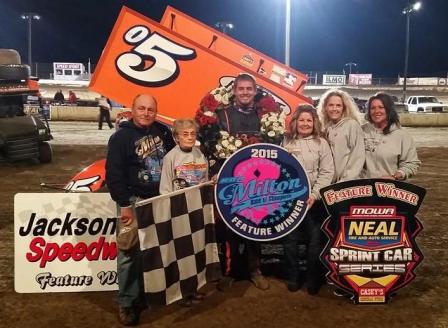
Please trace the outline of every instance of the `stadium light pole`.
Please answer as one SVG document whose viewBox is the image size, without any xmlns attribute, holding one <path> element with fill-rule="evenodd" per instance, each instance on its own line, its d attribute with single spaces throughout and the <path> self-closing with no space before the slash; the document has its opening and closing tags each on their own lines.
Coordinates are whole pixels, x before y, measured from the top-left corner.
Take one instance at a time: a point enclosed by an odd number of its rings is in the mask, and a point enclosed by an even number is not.
<svg viewBox="0 0 448 328">
<path fill-rule="evenodd" d="M 291 0 L 285 0 L 285 64 L 290 67 L 290 43 L 291 23 Z"/>
<path fill-rule="evenodd" d="M 217 27 L 222 33 L 227 34 L 227 31 L 230 30 L 234 29 L 235 25 L 231 22 L 220 21 L 220 22 L 215 23 L 215 27 Z"/>
<path fill-rule="evenodd" d="M 28 64 L 30 67 L 31 73 L 32 71 L 32 20 L 40 20 L 41 16 L 39 14 L 32 12 L 26 12 L 21 15 L 21 18 L 28 21 Z"/>
<path fill-rule="evenodd" d="M 408 0 L 408 6 L 405 7 L 402 12 L 406 17 L 406 33 L 404 67 L 404 71 L 403 76 L 404 74 L 403 87 L 403 103 L 407 102 L 406 101 L 407 76 L 408 72 L 409 47 L 410 41 L 410 21 L 411 13 L 417 11 L 421 8 L 421 2 L 419 2 L 411 3 L 411 0 Z"/>
<path fill-rule="evenodd" d="M 352 72 L 352 67 L 356 67 L 358 64 L 354 62 L 349 62 L 344 65 L 345 66 L 349 66 L 349 76 Z"/>
</svg>

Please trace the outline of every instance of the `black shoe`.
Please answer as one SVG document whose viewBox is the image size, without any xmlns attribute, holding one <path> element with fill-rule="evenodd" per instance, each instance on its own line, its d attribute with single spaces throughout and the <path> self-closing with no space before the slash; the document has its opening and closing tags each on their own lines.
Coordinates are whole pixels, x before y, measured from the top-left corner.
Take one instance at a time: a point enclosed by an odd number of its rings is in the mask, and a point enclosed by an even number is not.
<svg viewBox="0 0 448 328">
<path fill-rule="evenodd" d="M 269 281 L 260 273 L 256 273 L 251 276 L 251 279 L 250 279 L 256 288 L 262 290 L 268 290 L 270 286 Z"/>
<path fill-rule="evenodd" d="M 190 297 L 192 301 L 199 301 L 197 302 L 204 300 L 205 296 L 205 294 L 204 293 L 196 292 Z"/>
<path fill-rule="evenodd" d="M 232 286 L 235 279 L 229 276 L 224 276 L 218 281 L 217 285 L 217 289 L 222 292 L 225 292 L 231 289 Z"/>
<path fill-rule="evenodd" d="M 121 307 L 120 305 L 119 310 L 119 322 L 125 326 L 136 326 L 139 322 L 139 315 L 140 315 L 139 311 L 137 311 L 135 307 Z"/>
<path fill-rule="evenodd" d="M 287 289 L 291 292 L 297 292 L 300 288 L 299 284 L 295 282 L 288 282 L 287 285 Z"/>
<path fill-rule="evenodd" d="M 313 286 L 315 285 L 307 287 L 307 291 L 309 295 L 317 295 L 319 292 L 321 287 L 319 286 Z"/>
<path fill-rule="evenodd" d="M 188 298 L 185 298 L 179 301 L 179 305 L 183 307 L 191 307 L 193 306 L 193 302 L 191 298 L 190 297 L 186 297 Z"/>
</svg>

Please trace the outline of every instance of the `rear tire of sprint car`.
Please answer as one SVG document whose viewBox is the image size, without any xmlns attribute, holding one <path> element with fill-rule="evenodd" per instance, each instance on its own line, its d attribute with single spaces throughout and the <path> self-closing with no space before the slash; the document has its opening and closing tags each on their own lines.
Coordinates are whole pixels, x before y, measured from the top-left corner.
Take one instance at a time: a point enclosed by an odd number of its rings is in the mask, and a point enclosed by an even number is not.
<svg viewBox="0 0 448 328">
<path fill-rule="evenodd" d="M 53 153 L 52 150 L 51 145 L 47 142 L 43 142 L 39 144 L 39 159 L 40 163 L 50 163 L 52 160 Z"/>
<path fill-rule="evenodd" d="M 21 59 L 19 54 L 16 50 L 10 49 L 0 49 L 0 65 L 11 64 L 21 64 Z"/>
<path fill-rule="evenodd" d="M 7 65 L 0 65 L 0 80 L 25 80 L 29 78 L 30 76 L 30 67 L 27 65 L 23 65 L 9 64 Z"/>
</svg>

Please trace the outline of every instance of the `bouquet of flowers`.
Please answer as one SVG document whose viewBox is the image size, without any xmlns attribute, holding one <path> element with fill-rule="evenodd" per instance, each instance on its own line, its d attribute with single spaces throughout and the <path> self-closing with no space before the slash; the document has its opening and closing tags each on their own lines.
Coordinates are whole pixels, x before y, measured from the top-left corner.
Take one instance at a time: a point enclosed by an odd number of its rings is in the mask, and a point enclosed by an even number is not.
<svg viewBox="0 0 448 328">
<path fill-rule="evenodd" d="M 260 123 L 261 127 L 260 128 L 260 135 L 263 142 L 278 144 L 280 144 L 283 138 L 285 131 L 285 121 L 286 115 L 282 112 L 268 112 L 262 116 Z"/>
<path fill-rule="evenodd" d="M 196 113 L 196 117 L 195 118 L 198 123 L 200 127 L 216 124 L 217 122 L 216 110 L 217 110 L 226 106 L 229 105 L 231 97 L 233 96 L 232 89 L 227 87 L 219 87 L 214 89 L 204 97 L 201 101 L 200 106 Z"/>
<path fill-rule="evenodd" d="M 228 132 L 224 131 L 219 131 L 220 137 L 217 142 L 215 149 L 214 155 L 218 158 L 223 159 L 227 158 L 237 150 L 243 146 L 243 141 L 237 137 L 233 136 L 231 136 Z"/>
<path fill-rule="evenodd" d="M 273 96 L 263 90 L 259 89 L 254 99 L 256 110 L 261 123 L 261 128 L 259 134 L 255 136 L 249 136 L 245 135 L 237 136 L 232 136 L 228 132 L 220 130 L 218 123 L 217 111 L 224 109 L 232 104 L 233 98 L 232 85 L 228 86 L 221 86 L 210 91 L 201 101 L 195 117 L 199 127 L 200 140 L 204 146 L 203 150 L 207 157 L 214 157 L 217 159 L 224 159 L 228 157 L 241 147 L 258 142 L 280 143 L 285 130 L 284 115 L 281 115 L 279 107 Z"/>
</svg>

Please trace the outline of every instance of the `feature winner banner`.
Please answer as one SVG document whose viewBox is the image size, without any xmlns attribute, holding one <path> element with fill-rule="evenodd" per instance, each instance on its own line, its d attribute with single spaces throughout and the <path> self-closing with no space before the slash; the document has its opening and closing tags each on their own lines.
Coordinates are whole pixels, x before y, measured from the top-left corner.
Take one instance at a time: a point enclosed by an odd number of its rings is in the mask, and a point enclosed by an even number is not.
<svg viewBox="0 0 448 328">
<path fill-rule="evenodd" d="M 217 87 L 223 77 L 234 77 L 243 72 L 250 71 L 244 65 L 234 62 L 222 55 L 212 51 L 183 35 L 179 34 L 128 8 L 123 7 L 100 59 L 90 85 L 91 89 L 129 107 L 131 106 L 134 97 L 139 94 L 148 93 L 156 97 L 158 104 L 158 119 L 170 124 L 181 115 L 185 117 L 194 117 L 199 103 L 206 93 Z M 254 74 L 258 85 L 268 90 L 286 106 L 286 113 L 299 104 L 311 103 L 310 99 L 282 85 L 273 82 L 269 78 L 259 74 Z"/>
<path fill-rule="evenodd" d="M 226 160 L 219 173 L 218 180 L 215 190 L 215 199 L 220 215 L 229 228 L 242 237 L 257 241 L 266 241 L 278 239 L 286 235 L 299 226 L 307 211 L 306 201 L 309 196 L 309 183 L 306 172 L 298 160 L 283 148 L 272 144 L 261 143 L 247 146 L 234 153 L 230 158 Z"/>
<path fill-rule="evenodd" d="M 14 273 L 15 291 L 21 293 L 70 292 L 116 290 L 117 286 L 116 260 L 117 252 L 115 237 L 117 225 L 116 206 L 107 193 L 20 193 L 15 195 L 14 204 L 14 258 Z"/>
<path fill-rule="evenodd" d="M 330 240 L 321 255 L 322 260 L 330 271 L 327 276 L 339 288 L 343 289 L 352 294 L 355 302 L 360 303 L 385 303 L 389 301 L 391 294 L 410 283 L 415 277 L 414 269 L 424 258 L 415 241 L 416 236 L 422 229 L 422 225 L 415 216 L 427 191 L 420 187 L 399 181 L 380 179 L 366 179 L 349 181 L 336 184 L 321 189 L 321 194 L 330 216 L 323 225 L 324 229 Z"/>
</svg>

